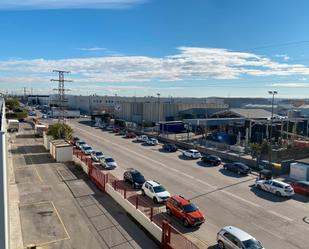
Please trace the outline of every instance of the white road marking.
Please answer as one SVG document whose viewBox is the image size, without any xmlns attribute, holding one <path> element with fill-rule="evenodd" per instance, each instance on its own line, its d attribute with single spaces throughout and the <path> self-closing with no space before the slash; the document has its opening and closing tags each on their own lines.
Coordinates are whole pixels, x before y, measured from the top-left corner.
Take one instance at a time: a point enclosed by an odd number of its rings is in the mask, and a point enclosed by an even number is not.
<svg viewBox="0 0 309 249">
<path fill-rule="evenodd" d="M 268 230 L 261 226 L 255 223 L 250 223 L 252 224 L 263 231 L 267 233 L 272 235 L 273 236 L 274 236 L 280 239 L 280 240 L 284 240 L 284 238 L 279 235 L 275 233 L 270 230 Z"/>
<path fill-rule="evenodd" d="M 186 177 L 191 179 L 195 179 L 196 181 L 209 187 L 215 189 L 213 190 L 218 189 L 218 187 L 196 178 L 186 173 L 180 171 L 174 168 L 168 166 L 162 163 L 150 158 L 143 155 L 118 144 L 115 143 L 105 138 L 104 137 L 104 141 L 106 141 L 111 144 L 123 150 L 125 150 L 140 157 L 144 159 L 152 162 L 159 165 L 164 168 L 168 170 L 176 172 Z M 218 192 L 220 192 L 232 197 L 238 200 L 246 203 L 255 207 L 259 208 L 262 206 L 260 205 L 248 200 L 234 194 L 225 190 L 218 190 Z M 289 218 L 274 211 L 269 210 L 266 212 L 268 212 L 278 217 L 287 221 L 291 222 L 294 220 L 290 218 Z M 97 136 L 96 136 L 92 133 L 80 128 L 73 124 L 73 126 L 77 129 L 82 131 L 97 139 Z"/>
<path fill-rule="evenodd" d="M 292 222 L 294 220 L 290 218 L 276 212 L 272 210 L 268 210 L 268 212 L 272 214 L 285 220 L 289 222 Z"/>
</svg>

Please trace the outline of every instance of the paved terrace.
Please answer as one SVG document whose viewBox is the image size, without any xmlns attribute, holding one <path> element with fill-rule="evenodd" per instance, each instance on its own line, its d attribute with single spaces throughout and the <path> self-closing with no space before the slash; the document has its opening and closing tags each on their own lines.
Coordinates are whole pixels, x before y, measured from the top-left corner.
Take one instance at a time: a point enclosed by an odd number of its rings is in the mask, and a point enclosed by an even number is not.
<svg viewBox="0 0 309 249">
<path fill-rule="evenodd" d="M 56 163 L 46 151 L 42 145 L 42 139 L 37 139 L 32 136 L 33 130 L 29 124 L 23 124 L 22 134 L 10 136 L 9 151 L 10 183 L 11 239 L 12 249 L 23 248 L 33 243 L 43 248 L 54 249 L 89 249 L 110 248 L 116 249 L 145 248 L 150 249 L 158 247 L 128 216 L 109 196 L 97 190 L 95 186 L 89 181 L 83 171 L 70 164 Z"/>
</svg>

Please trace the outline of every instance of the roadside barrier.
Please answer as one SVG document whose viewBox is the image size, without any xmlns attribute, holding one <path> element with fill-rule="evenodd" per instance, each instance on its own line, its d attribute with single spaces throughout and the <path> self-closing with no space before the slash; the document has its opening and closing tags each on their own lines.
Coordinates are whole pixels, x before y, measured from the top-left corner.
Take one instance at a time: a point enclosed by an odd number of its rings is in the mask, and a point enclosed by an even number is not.
<svg viewBox="0 0 309 249">
<path fill-rule="evenodd" d="M 186 237 L 179 231 L 175 228 L 167 218 L 165 211 L 162 207 L 154 207 L 150 201 L 146 201 L 142 196 L 138 194 L 134 188 L 128 186 L 124 181 L 120 180 L 111 173 L 104 173 L 99 169 L 95 165 L 90 157 L 85 156 L 79 149 L 73 148 L 73 154 L 80 163 L 85 173 L 88 174 L 89 179 L 103 192 L 106 192 L 107 184 L 112 187 L 114 191 L 120 194 L 122 198 L 130 203 L 134 207 L 146 216 L 149 220 L 162 229 L 162 233 L 161 244 L 163 249 L 199 249 L 199 247 Z"/>
</svg>

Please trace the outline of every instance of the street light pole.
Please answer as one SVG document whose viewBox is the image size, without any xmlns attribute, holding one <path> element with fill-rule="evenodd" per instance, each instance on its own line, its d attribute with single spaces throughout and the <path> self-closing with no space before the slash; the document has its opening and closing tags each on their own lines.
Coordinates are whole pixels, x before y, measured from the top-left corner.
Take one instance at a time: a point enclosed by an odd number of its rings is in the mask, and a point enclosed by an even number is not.
<svg viewBox="0 0 309 249">
<path fill-rule="evenodd" d="M 272 91 L 268 91 L 269 94 L 272 95 L 272 106 L 271 119 L 271 123 L 270 136 L 271 144 L 272 142 L 273 128 L 273 124 L 274 108 L 274 98 L 277 93 L 278 95 L 278 92 L 273 90 Z"/>
<path fill-rule="evenodd" d="M 158 101 L 158 111 L 157 115 L 158 115 L 157 119 L 158 127 L 158 134 L 160 134 L 160 127 L 159 123 L 160 119 L 160 93 L 157 93 Z"/>
</svg>

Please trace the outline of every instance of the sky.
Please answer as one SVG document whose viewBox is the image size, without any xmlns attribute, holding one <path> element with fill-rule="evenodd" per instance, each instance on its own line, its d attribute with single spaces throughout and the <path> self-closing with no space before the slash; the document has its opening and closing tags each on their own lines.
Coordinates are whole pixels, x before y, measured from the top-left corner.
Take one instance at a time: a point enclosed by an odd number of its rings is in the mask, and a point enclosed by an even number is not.
<svg viewBox="0 0 309 249">
<path fill-rule="evenodd" d="M 309 15 L 309 0 L 303 0 L 155 0 L 0 0 L 0 91 L 4 92 L 23 93 L 23 88 L 34 94 L 51 94 L 58 84 L 49 80 L 58 76 L 52 70 L 66 70 L 72 72 L 65 77 L 74 81 L 66 83 L 66 88 L 70 88 L 70 94 L 97 95 L 150 96 L 159 93 L 163 96 L 207 97 L 211 96 L 230 97 L 268 97 L 268 90 L 278 90 L 278 97 L 287 98 L 307 98 L 309 87 L 309 35 L 308 31 Z"/>
</svg>

